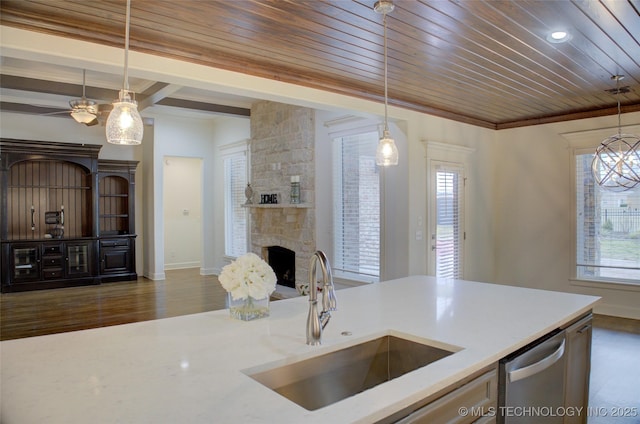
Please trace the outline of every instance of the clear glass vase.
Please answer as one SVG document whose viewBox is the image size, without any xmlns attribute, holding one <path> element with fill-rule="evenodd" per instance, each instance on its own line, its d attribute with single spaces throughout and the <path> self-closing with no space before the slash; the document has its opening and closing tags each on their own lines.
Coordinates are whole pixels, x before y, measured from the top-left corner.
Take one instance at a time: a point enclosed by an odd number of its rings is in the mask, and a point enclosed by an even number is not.
<svg viewBox="0 0 640 424">
<path fill-rule="evenodd" d="M 245 299 L 240 299 L 234 300 L 230 294 L 228 294 L 228 303 L 231 317 L 246 321 L 267 317 L 269 316 L 269 296 L 261 299 L 255 299 L 249 296 Z"/>
</svg>

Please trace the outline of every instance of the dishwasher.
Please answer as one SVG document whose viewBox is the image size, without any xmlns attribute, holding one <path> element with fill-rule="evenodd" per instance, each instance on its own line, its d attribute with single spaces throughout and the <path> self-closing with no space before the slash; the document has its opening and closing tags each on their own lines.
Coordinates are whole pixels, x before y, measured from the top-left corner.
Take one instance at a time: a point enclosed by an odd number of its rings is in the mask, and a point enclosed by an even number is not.
<svg viewBox="0 0 640 424">
<path fill-rule="evenodd" d="M 564 330 L 558 330 L 526 346 L 501 360 L 499 366 L 499 385 L 497 422 L 507 424 L 554 424 L 563 422 L 563 415 L 558 413 L 564 405 L 564 393 L 566 361 L 565 352 L 566 339 Z"/>
</svg>

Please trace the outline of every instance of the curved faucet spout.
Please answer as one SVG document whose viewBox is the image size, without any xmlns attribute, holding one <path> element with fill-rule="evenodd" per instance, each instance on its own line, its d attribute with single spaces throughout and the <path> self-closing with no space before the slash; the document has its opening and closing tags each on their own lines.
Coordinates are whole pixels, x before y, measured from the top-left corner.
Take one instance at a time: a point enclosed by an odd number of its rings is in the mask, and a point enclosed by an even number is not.
<svg viewBox="0 0 640 424">
<path fill-rule="evenodd" d="M 336 299 L 330 264 L 324 252 L 320 251 L 316 251 L 311 257 L 309 267 L 309 311 L 307 321 L 307 344 L 312 345 L 317 345 L 321 344 L 322 331 L 327 324 L 331 316 L 330 311 L 336 310 Z M 322 293 L 323 297 L 322 302 L 322 312 L 318 313 L 318 308 L 317 291 L 318 291 L 316 274 L 318 262 L 322 272 Z"/>
</svg>

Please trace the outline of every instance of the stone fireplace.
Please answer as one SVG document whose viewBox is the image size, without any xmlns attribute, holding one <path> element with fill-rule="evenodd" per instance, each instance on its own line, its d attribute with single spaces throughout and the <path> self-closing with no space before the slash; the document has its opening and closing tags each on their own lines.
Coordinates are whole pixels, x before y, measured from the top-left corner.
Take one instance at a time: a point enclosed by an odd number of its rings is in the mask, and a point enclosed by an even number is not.
<svg viewBox="0 0 640 424">
<path fill-rule="evenodd" d="M 251 111 L 251 141 L 250 145 L 251 163 L 250 182 L 255 194 L 254 201 L 259 202 L 262 194 L 278 194 L 278 204 L 254 205 L 250 208 L 251 214 L 251 251 L 264 258 L 263 250 L 275 246 L 292 251 L 294 255 L 295 282 L 306 283 L 309 259 L 316 249 L 315 218 L 315 169 L 314 156 L 315 134 L 315 115 L 312 109 L 266 101 L 253 103 Z M 292 176 L 300 176 L 300 204 L 290 204 L 290 184 Z"/>
</svg>

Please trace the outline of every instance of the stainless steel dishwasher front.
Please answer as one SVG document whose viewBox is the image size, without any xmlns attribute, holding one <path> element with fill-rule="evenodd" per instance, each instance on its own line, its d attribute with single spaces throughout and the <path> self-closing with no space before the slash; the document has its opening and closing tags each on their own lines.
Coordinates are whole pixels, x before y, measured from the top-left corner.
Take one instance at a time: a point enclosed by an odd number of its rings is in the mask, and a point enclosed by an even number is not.
<svg viewBox="0 0 640 424">
<path fill-rule="evenodd" d="M 561 424 L 563 419 L 565 372 L 566 363 L 565 346 L 566 340 L 564 331 L 560 330 L 544 337 L 509 356 L 500 361 L 499 374 L 499 394 L 498 423 L 511 424 Z"/>
</svg>

